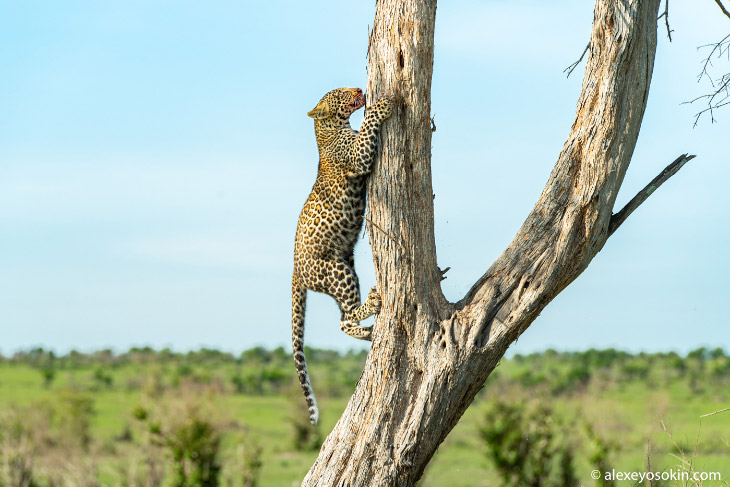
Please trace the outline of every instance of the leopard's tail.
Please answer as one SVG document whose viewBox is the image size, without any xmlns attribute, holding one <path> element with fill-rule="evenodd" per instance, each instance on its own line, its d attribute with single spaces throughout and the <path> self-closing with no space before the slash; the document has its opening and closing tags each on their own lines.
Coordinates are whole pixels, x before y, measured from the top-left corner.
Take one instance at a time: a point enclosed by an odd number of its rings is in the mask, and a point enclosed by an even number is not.
<svg viewBox="0 0 730 487">
<path fill-rule="evenodd" d="M 307 403 L 310 421 L 314 425 L 318 424 L 319 412 L 315 396 L 311 386 L 307 370 L 304 352 L 304 319 L 306 304 L 306 288 L 298 286 L 295 279 L 292 286 L 292 332 L 293 354 L 295 364 L 300 384 L 304 393 Z"/>
</svg>

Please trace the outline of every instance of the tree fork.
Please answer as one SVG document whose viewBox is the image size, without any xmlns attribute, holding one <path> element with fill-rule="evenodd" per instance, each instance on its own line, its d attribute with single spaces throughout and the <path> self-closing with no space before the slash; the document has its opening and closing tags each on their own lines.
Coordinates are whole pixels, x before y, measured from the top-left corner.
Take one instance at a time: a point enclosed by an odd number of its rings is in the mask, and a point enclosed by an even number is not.
<svg viewBox="0 0 730 487">
<path fill-rule="evenodd" d="M 302 486 L 414 486 L 441 442 L 458 421 L 504 353 L 556 295 L 571 283 L 588 265 L 608 239 L 615 200 L 634 149 L 647 100 L 656 47 L 656 23 L 659 0 L 597 0 L 586 68 L 576 114 L 566 142 L 541 196 L 510 245 L 458 303 L 448 303 L 440 288 L 441 273 L 436 264 L 430 160 L 431 152 L 430 97 L 436 0 L 378 0 L 369 45 L 368 92 L 372 101 L 389 92 L 398 100 L 392 118 L 383 125 L 381 147 L 369 185 L 367 226 L 383 305 L 375 323 L 374 337 L 364 370 L 353 396 L 303 482 Z"/>
</svg>

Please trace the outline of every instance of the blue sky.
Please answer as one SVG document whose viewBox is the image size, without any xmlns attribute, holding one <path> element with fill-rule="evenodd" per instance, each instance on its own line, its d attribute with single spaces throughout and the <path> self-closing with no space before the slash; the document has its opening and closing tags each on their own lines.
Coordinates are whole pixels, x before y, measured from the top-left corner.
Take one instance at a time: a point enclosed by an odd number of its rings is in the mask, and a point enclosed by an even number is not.
<svg viewBox="0 0 730 487">
<path fill-rule="evenodd" d="M 0 10 L 0 353 L 39 345 L 61 351 L 146 345 L 184 350 L 208 345 L 236 352 L 255 345 L 288 346 L 290 338 L 290 284 L 296 218 L 316 176 L 317 156 L 312 124 L 306 114 L 326 91 L 339 86 L 366 86 L 367 31 L 375 10 L 372 2 L 265 2 L 132 0 L 123 2 L 2 2 Z M 718 113 L 719 123 L 692 125 L 697 107 L 680 104 L 710 89 L 696 79 L 703 53 L 696 46 L 719 40 L 730 28 L 730 23 L 709 0 L 670 4 L 674 43 L 668 43 L 662 24 L 651 93 L 641 135 L 618 202 L 621 206 L 681 152 L 699 155 L 646 202 L 609 241 L 586 272 L 551 304 L 512 349 L 516 351 L 614 346 L 630 350 L 680 350 L 730 343 L 730 329 L 724 308 L 729 295 L 727 247 L 730 215 L 728 138 L 730 109 Z M 567 80 L 561 71 L 581 54 L 591 30 L 592 4 L 572 1 L 480 1 L 442 2 L 438 8 L 432 109 L 437 127 L 433 140 L 433 168 L 439 265 L 452 268 L 443 286 L 448 298 L 458 300 L 511 240 L 540 193 L 568 133 L 580 87 L 582 66 Z M 339 312 L 330 297 L 309 293 L 306 344 L 345 349 L 365 346 L 338 331 Z M 356 264 L 364 290 L 375 283 L 367 237 L 357 247 Z M 730 69 L 727 62 L 718 64 L 717 77 Z M 360 112 L 353 117 L 353 127 L 363 119 Z"/>
</svg>

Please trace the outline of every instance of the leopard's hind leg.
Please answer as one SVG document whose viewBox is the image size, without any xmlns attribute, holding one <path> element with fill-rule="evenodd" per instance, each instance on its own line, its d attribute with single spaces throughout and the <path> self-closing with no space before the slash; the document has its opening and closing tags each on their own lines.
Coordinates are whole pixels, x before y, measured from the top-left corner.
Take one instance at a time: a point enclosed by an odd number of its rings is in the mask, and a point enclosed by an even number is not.
<svg viewBox="0 0 730 487">
<path fill-rule="evenodd" d="M 370 291 L 365 302 L 360 305 L 360 294 L 359 281 L 354 269 L 350 264 L 351 259 L 347 258 L 342 260 L 318 260 L 314 265 L 314 274 L 320 277 L 318 285 L 311 288 L 316 291 L 325 293 L 331 296 L 337 301 L 341 311 L 341 322 L 340 327 L 342 331 L 353 337 L 364 340 L 372 340 L 372 328 L 359 325 L 360 321 L 379 312 L 381 303 L 380 296 L 374 287 Z"/>
<path fill-rule="evenodd" d="M 340 327 L 342 331 L 351 336 L 360 339 L 370 341 L 372 340 L 372 327 L 365 327 L 360 325 L 359 321 L 363 320 L 379 312 L 381 305 L 381 297 L 374 286 L 370 291 L 366 300 L 363 304 L 355 308 L 348 313 L 343 309 L 341 315 L 341 323 Z"/>
</svg>

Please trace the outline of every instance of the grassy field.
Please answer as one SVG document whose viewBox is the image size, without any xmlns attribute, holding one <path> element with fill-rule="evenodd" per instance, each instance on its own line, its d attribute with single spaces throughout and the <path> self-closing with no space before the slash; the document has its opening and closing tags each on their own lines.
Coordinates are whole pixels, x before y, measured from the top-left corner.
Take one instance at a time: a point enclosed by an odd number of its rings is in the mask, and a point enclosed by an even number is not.
<svg viewBox="0 0 730 487">
<path fill-rule="evenodd" d="M 34 464 L 40 472 L 68 463 L 93 462 L 101 485 L 122 485 L 121 472 L 142 468 L 147 451 L 143 446 L 146 430 L 134 416 L 134 411 L 141 406 L 150 410 L 191 400 L 203 405 L 203 415 L 211 417 L 224 433 L 220 447 L 225 485 L 240 485 L 235 468 L 242 454 L 240 445 L 252 441 L 262 448 L 259 487 L 297 486 L 317 456 L 317 451 L 296 451 L 293 446 L 294 426 L 305 405 L 288 380 L 279 384 L 280 389 L 257 394 L 236 391 L 232 377 L 246 369 L 246 363 L 221 361 L 200 362 L 181 368 L 184 358 L 168 361 L 151 360 L 140 363 L 96 363 L 91 359 L 74 366 L 57 366 L 51 381 L 45 380 L 44 367 L 24 361 L 0 361 L 0 425 L 15 417 L 32 438 L 48 438 L 31 447 Z M 730 412 L 717 414 L 700 420 L 700 416 L 730 406 L 730 388 L 673 377 L 658 382 L 650 379 L 617 381 L 594 372 L 570 390 L 557 394 L 548 387 L 523 387 L 525 370 L 551 370 L 557 377 L 569 364 L 561 360 L 550 366 L 509 359 L 499 367 L 494 381 L 490 381 L 436 454 L 419 485 L 426 487 L 499 486 L 502 482 L 485 454 L 486 448 L 479 434 L 486 410 L 494 399 L 535 400 L 536 396 L 550 404 L 555 415 L 565 421 L 567 434 L 587 423 L 612 447 L 611 466 L 620 471 L 645 471 L 648 448 L 653 472 L 677 467 L 685 458 L 694 462 L 696 471 L 717 471 L 730 478 Z M 73 397 L 87 398 L 91 405 L 88 445 L 83 449 L 64 439 L 77 434 L 63 426 L 63 413 L 58 411 L 58 403 L 74 404 Z M 349 399 L 342 385 L 332 388 L 341 394 L 320 396 L 322 437 L 330 431 Z M 314 384 L 335 381 L 322 370 L 350 368 L 350 387 L 354 387 L 358 364 L 363 355 L 324 365 Z M 585 457 L 576 457 L 576 473 L 581 485 L 596 485 L 589 475 L 593 467 Z M 176 414 L 174 409 L 160 409 L 162 418 Z M 661 428 L 662 421 L 673 438 Z M 262 368 L 261 363 L 247 368 Z"/>
</svg>

